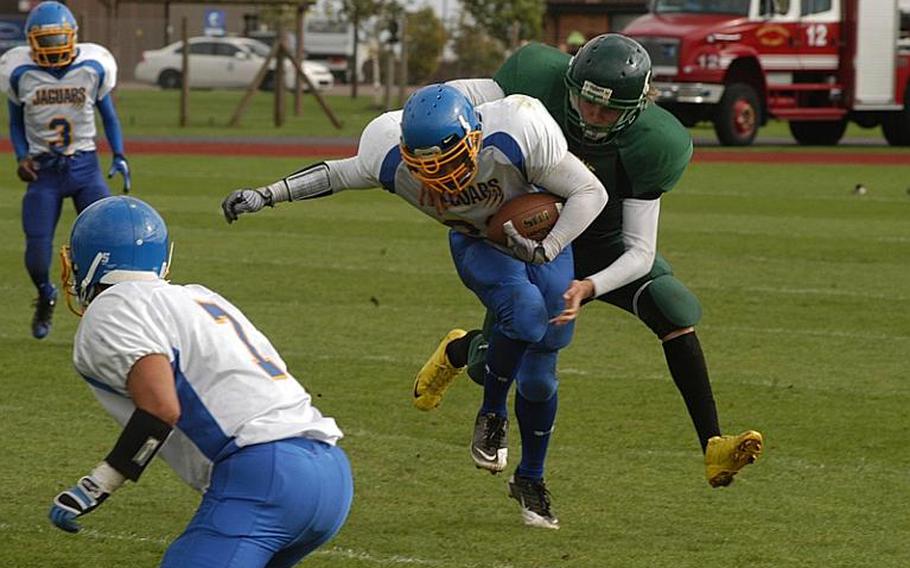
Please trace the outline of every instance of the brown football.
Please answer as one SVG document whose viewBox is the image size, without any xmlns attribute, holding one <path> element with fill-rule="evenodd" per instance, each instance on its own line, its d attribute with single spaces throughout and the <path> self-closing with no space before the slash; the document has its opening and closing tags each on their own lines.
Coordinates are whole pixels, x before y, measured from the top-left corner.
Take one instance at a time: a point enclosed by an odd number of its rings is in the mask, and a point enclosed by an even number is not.
<svg viewBox="0 0 910 568">
<path fill-rule="evenodd" d="M 535 193 L 518 196 L 508 201 L 495 213 L 487 220 L 487 239 L 500 244 L 506 244 L 506 238 L 502 226 L 506 222 L 511 220 L 518 233 L 526 237 L 539 241 L 544 239 L 558 220 L 560 208 L 564 200 L 552 194 L 546 193 Z"/>
</svg>

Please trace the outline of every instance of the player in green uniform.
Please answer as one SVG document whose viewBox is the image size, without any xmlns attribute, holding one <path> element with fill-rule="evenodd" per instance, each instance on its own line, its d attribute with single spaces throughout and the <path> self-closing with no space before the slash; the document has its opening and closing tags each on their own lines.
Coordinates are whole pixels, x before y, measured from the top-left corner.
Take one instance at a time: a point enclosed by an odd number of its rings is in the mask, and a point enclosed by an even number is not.
<svg viewBox="0 0 910 568">
<path fill-rule="evenodd" d="M 705 454 L 706 478 L 712 487 L 729 485 L 738 471 L 758 457 L 763 444 L 761 433 L 749 430 L 737 436 L 722 436 L 703 352 L 694 327 L 701 318 L 701 306 L 696 296 L 674 276 L 668 262 L 656 251 L 660 197 L 675 186 L 693 156 L 690 133 L 668 112 L 655 104 L 650 86 L 651 64 L 647 52 L 635 40 L 619 34 L 605 34 L 588 41 L 573 58 L 549 46 L 531 43 L 518 50 L 500 67 L 493 79 L 453 81 L 477 103 L 520 92 L 540 99 L 566 134 L 570 150 L 591 168 L 609 192 L 608 205 L 584 233 L 573 242 L 576 278 L 566 295 L 568 310 L 594 298 L 636 315 L 661 341 L 670 373 L 683 398 Z M 466 365 L 472 378 L 482 376 L 474 366 L 486 344 L 479 329 L 468 333 L 455 329 L 446 336 L 418 374 L 414 389 L 414 405 L 425 410 L 437 407 L 445 390 Z"/>
</svg>

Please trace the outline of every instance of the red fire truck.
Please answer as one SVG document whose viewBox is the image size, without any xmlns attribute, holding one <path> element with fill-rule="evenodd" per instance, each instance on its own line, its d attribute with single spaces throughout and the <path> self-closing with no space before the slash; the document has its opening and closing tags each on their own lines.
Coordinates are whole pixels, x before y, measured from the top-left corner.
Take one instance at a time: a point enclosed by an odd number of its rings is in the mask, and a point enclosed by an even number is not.
<svg viewBox="0 0 910 568">
<path fill-rule="evenodd" d="M 760 126 L 772 118 L 788 121 L 791 133 L 800 144 L 833 145 L 841 139 L 849 120 L 869 129 L 880 125 L 887 141 L 894 146 L 910 146 L 910 8 L 908 0 L 652 0 L 650 13 L 633 21 L 622 31 L 642 43 L 652 58 L 653 74 L 652 83 L 660 92 L 659 102 L 689 126 L 703 120 L 711 120 L 722 145 L 751 145 Z"/>
</svg>

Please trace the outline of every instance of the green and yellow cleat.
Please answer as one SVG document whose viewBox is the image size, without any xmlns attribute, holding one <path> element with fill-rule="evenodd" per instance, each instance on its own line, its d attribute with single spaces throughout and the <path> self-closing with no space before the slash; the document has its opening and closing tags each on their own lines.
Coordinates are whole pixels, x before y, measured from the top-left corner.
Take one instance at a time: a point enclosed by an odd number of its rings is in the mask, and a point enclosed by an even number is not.
<svg viewBox="0 0 910 568">
<path fill-rule="evenodd" d="M 453 329 L 443 338 L 431 356 L 418 373 L 415 380 L 413 390 L 413 405 L 421 410 L 428 411 L 434 409 L 440 405 L 443 395 L 463 368 L 457 368 L 451 365 L 446 354 L 446 348 L 450 342 L 463 337 L 468 333 L 461 329 Z"/>
<path fill-rule="evenodd" d="M 748 430 L 737 436 L 716 436 L 709 439 L 705 454 L 706 476 L 709 484 L 713 487 L 724 487 L 731 484 L 735 475 L 745 466 L 754 463 L 761 454 L 763 447 L 763 438 L 761 433 L 753 430 Z"/>
</svg>

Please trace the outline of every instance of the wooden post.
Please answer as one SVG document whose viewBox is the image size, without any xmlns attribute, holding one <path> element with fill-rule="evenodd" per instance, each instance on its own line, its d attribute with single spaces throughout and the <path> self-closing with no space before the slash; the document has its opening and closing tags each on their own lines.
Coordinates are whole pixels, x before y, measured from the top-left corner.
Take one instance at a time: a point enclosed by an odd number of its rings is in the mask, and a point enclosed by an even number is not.
<svg viewBox="0 0 910 568">
<path fill-rule="evenodd" d="M 403 107 L 406 97 L 406 88 L 408 77 L 408 68 L 407 47 L 408 41 L 407 18 L 407 14 L 403 13 L 401 17 L 400 30 L 400 58 L 398 104 L 399 108 Z"/>
<path fill-rule="evenodd" d="M 295 26 L 296 32 L 296 60 L 300 62 L 304 61 L 304 51 L 303 47 L 304 33 L 304 20 L 305 6 L 298 6 L 296 14 Z M 302 112 L 302 82 L 299 73 L 295 73 L 294 104 L 294 116 L 300 116 Z"/>
<path fill-rule="evenodd" d="M 385 80 L 383 105 L 385 110 L 391 110 L 391 92 L 392 86 L 395 81 L 395 62 L 396 58 L 394 53 L 393 46 L 389 46 L 386 59 L 386 75 Z"/>
<path fill-rule="evenodd" d="M 183 43 L 181 69 L 181 85 L 180 108 L 179 121 L 180 127 L 186 127 L 188 123 L 188 112 L 189 80 L 189 51 L 187 18 L 183 16 L 181 24 L 181 39 Z"/>
<path fill-rule="evenodd" d="M 303 81 L 307 84 L 310 94 L 312 94 L 333 125 L 338 129 L 342 128 L 343 124 L 339 121 L 325 101 L 316 87 L 303 72 L 300 60 L 297 60 L 294 54 L 292 54 L 283 43 L 275 44 L 284 52 L 286 57 L 292 61 L 299 79 Z"/>
<path fill-rule="evenodd" d="M 356 99 L 358 95 L 359 73 L 359 67 L 361 63 L 358 58 L 358 54 L 360 42 L 359 33 L 359 12 L 355 6 L 352 17 L 353 27 L 353 52 L 349 60 L 349 69 L 351 85 L 351 98 Z"/>
<path fill-rule="evenodd" d="M 276 54 L 276 62 L 273 76 L 274 96 L 274 126 L 281 127 L 284 121 L 284 94 L 285 90 L 284 79 L 284 63 L 286 50 L 279 48 Z M 279 18 L 276 28 L 276 42 L 280 47 L 284 42 L 284 29 L 283 20 Z"/>
<path fill-rule="evenodd" d="M 269 54 L 263 63 L 252 82 L 248 87 L 243 97 L 237 107 L 228 124 L 229 128 L 235 126 L 239 123 L 241 117 L 245 111 L 252 98 L 260 87 L 269 71 L 269 65 L 271 61 L 275 60 L 278 52 L 281 48 L 282 43 L 277 38 Z"/>
<path fill-rule="evenodd" d="M 169 45 L 171 42 L 171 36 L 170 11 L 170 2 L 165 2 L 164 5 L 164 45 Z"/>
</svg>

